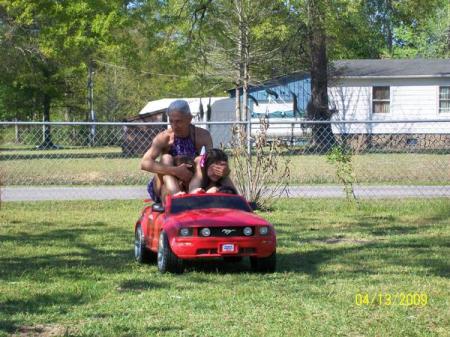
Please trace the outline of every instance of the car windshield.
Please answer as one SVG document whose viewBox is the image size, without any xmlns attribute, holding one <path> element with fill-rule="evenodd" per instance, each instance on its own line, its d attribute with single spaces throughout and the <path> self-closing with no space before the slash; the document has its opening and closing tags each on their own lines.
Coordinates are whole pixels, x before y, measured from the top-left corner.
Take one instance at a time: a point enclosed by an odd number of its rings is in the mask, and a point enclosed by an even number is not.
<svg viewBox="0 0 450 337">
<path fill-rule="evenodd" d="M 202 195 L 179 198 L 172 199 L 171 210 L 169 211 L 173 214 L 175 214 L 190 210 L 204 209 L 211 208 L 219 208 L 234 209 L 243 211 L 250 212 L 251 210 L 248 205 L 241 197 L 237 196 L 216 196 L 210 195 L 210 196 L 202 194 Z"/>
</svg>

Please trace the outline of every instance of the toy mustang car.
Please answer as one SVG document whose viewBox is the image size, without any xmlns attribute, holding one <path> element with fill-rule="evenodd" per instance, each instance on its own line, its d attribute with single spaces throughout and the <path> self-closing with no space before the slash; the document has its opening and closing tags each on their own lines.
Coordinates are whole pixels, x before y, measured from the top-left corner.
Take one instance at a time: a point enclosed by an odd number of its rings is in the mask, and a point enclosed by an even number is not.
<svg viewBox="0 0 450 337">
<path fill-rule="evenodd" d="M 263 218 L 253 213 L 249 203 L 241 196 L 222 193 L 212 194 L 189 194 L 167 197 L 165 207 L 158 203 L 146 207 L 135 226 L 135 257 L 138 262 L 149 262 L 157 258 L 159 272 L 182 272 L 184 260 L 211 258 L 221 257 L 230 261 L 238 261 L 248 255 L 253 270 L 264 272 L 274 272 L 276 265 L 276 236 L 273 226 Z"/>
</svg>

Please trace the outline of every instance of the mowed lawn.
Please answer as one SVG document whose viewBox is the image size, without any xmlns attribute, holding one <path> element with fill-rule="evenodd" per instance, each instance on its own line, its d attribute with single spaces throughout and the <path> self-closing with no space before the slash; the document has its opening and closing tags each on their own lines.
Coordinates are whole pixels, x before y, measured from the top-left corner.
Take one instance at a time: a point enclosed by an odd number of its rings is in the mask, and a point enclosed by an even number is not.
<svg viewBox="0 0 450 337">
<path fill-rule="evenodd" d="M 260 213 L 275 225 L 278 236 L 278 272 L 271 274 L 251 273 L 247 260 L 235 266 L 218 262 L 190 264 L 183 275 L 159 274 L 155 265 L 139 265 L 133 261 L 133 225 L 139 214 L 141 202 L 134 201 L 2 203 L 0 214 L 0 335 L 63 336 L 407 336 L 448 336 L 450 299 L 450 199 L 376 201 L 362 202 L 356 207 L 339 200 L 312 200 L 290 199 L 277 204 L 271 212 Z M 401 295 L 416 294 L 427 301 L 401 301 Z M 366 294 L 370 295 L 369 303 L 355 302 Z"/>
<path fill-rule="evenodd" d="M 140 170 L 140 158 L 130 158 L 122 157 L 120 149 L 116 148 L 104 148 L 100 149 L 86 149 L 39 151 L 4 151 L 0 155 L 0 174 L 4 185 L 143 185 L 147 183 L 151 175 Z M 408 184 L 431 185 L 448 185 L 450 180 L 450 154 L 388 153 L 353 155 L 352 160 L 353 170 L 356 182 L 362 184 Z M 283 158 L 290 160 L 290 184 L 338 184 L 340 180 L 336 179 L 336 167 L 328 162 L 326 155 L 289 155 Z M 275 182 L 280 178 L 274 174 L 270 182 Z M 231 156 L 230 165 L 233 170 L 233 160 Z"/>
</svg>

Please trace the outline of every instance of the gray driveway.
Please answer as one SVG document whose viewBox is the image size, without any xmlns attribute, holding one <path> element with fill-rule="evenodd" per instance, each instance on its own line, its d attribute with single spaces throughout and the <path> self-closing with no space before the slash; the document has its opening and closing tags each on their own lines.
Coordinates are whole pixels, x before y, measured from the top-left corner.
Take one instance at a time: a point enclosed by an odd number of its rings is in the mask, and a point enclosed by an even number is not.
<svg viewBox="0 0 450 337">
<path fill-rule="evenodd" d="M 3 187 L 1 190 L 1 201 L 32 201 L 55 200 L 80 200 L 143 199 L 148 198 L 145 186 L 110 186 L 88 187 Z M 422 186 L 400 185 L 379 185 L 375 186 L 356 186 L 354 189 L 355 193 L 358 198 L 393 198 L 416 197 L 450 197 L 450 185 L 446 186 Z M 338 186 L 314 185 L 303 186 L 290 186 L 288 196 L 293 197 L 318 198 L 339 198 L 346 197 L 342 187 Z"/>
</svg>

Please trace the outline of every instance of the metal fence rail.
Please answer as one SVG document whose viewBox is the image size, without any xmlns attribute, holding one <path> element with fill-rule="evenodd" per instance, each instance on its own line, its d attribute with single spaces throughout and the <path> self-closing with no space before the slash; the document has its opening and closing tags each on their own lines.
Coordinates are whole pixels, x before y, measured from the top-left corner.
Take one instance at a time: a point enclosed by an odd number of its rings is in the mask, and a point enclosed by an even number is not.
<svg viewBox="0 0 450 337">
<path fill-rule="evenodd" d="M 348 157 L 355 195 L 360 198 L 409 197 L 450 197 L 450 120 L 438 119 L 433 120 L 363 121 L 302 121 L 251 123 L 217 122 L 199 123 L 195 125 L 208 129 L 213 137 L 214 146 L 229 150 L 236 125 L 240 125 L 251 132 L 247 138 L 249 151 L 253 151 L 255 139 L 263 126 L 268 146 L 275 141 L 282 146 L 282 155 L 290 160 L 291 174 L 290 179 L 291 195 L 307 197 L 343 197 L 342 181 L 337 173 L 339 163 L 335 153 Z M 166 123 L 140 123 L 0 122 L 0 175 L 3 192 L 3 200 L 12 200 L 59 199 L 96 198 L 100 199 L 145 197 L 145 185 L 152 175 L 139 169 L 140 158 L 150 145 L 154 135 L 168 127 Z M 272 176 L 272 182 L 276 182 L 278 176 Z"/>
</svg>

